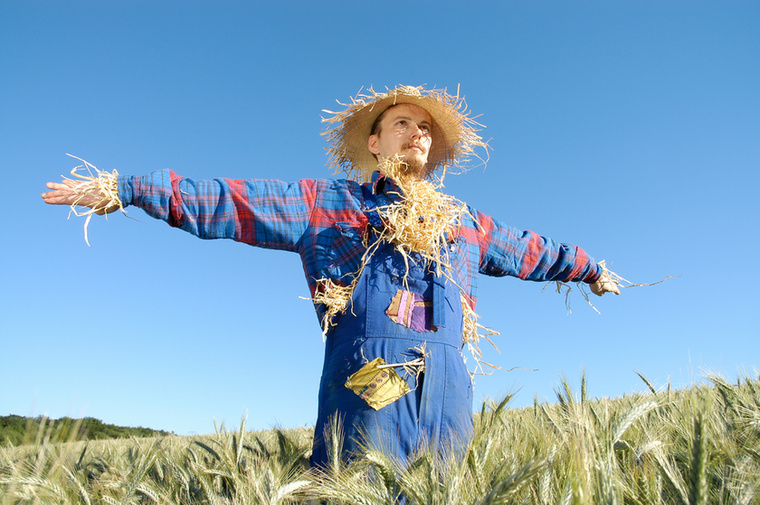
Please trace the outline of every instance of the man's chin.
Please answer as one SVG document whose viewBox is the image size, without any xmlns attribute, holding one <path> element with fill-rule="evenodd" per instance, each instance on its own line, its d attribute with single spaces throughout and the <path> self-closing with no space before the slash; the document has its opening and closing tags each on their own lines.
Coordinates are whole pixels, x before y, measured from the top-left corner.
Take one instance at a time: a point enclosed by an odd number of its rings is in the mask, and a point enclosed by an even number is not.
<svg viewBox="0 0 760 505">
<path fill-rule="evenodd" d="M 426 167 L 426 161 L 421 157 L 416 157 L 412 156 L 406 158 L 402 163 L 404 170 L 405 174 L 414 176 L 422 180 L 427 174 Z"/>
<path fill-rule="evenodd" d="M 391 166 L 396 166 L 395 170 L 391 170 L 391 172 L 397 171 L 397 175 L 406 175 L 414 177 L 414 178 L 423 179 L 427 176 L 427 167 L 426 169 L 427 160 L 425 156 L 420 153 L 412 152 L 411 154 L 399 155 L 390 160 Z"/>
</svg>

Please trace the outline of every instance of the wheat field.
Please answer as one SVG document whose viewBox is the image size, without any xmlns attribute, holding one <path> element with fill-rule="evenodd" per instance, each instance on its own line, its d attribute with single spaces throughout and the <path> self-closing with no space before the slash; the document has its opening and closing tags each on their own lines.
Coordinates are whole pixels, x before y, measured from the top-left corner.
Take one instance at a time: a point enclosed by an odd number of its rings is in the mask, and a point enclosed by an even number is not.
<svg viewBox="0 0 760 505">
<path fill-rule="evenodd" d="M 713 375 L 708 382 L 685 390 L 657 390 L 642 376 L 650 392 L 617 398 L 588 399 L 584 376 L 579 392 L 573 392 L 566 379 L 562 379 L 555 402 L 519 409 L 509 408 L 511 397 L 484 404 L 475 417 L 475 436 L 463 457 L 447 457 L 421 451 L 404 469 L 380 453 L 369 451 L 347 466 L 338 459 L 340 444 L 339 428 L 335 430 L 330 445 L 335 456 L 330 467 L 319 473 L 308 468 L 312 434 L 311 429 L 246 431 L 244 420 L 234 432 L 219 426 L 214 435 L 99 441 L 54 441 L 55 426 L 42 426 L 26 444 L 0 448 L 0 504 L 279 504 L 324 503 L 347 504 L 598 504 L 760 504 L 760 379 L 742 376 L 735 384 Z"/>
</svg>

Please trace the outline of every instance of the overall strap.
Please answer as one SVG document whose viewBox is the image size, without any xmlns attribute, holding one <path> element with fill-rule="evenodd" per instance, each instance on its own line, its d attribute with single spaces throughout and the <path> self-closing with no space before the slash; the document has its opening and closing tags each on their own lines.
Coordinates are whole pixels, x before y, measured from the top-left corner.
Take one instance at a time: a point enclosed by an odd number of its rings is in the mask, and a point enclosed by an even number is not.
<svg viewBox="0 0 760 505">
<path fill-rule="evenodd" d="M 377 209 L 377 204 L 376 197 L 369 185 L 366 184 L 361 186 L 364 198 L 364 201 L 367 208 L 366 214 L 370 224 L 375 228 L 381 229 L 383 226 L 382 220 Z"/>
</svg>

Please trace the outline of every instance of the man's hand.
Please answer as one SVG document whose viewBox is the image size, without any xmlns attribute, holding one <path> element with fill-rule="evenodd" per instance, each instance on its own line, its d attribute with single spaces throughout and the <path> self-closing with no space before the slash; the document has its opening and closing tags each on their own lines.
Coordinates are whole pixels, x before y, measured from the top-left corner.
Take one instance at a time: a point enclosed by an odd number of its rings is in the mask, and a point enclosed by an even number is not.
<svg viewBox="0 0 760 505">
<path fill-rule="evenodd" d="M 590 289 L 594 294 L 598 296 L 603 296 L 606 292 L 611 292 L 617 295 L 620 295 L 620 291 L 617 283 L 615 282 L 606 275 L 602 275 L 596 282 L 589 284 Z"/>
<path fill-rule="evenodd" d="M 114 212 L 118 209 L 118 204 L 109 208 L 95 208 L 105 200 L 105 196 L 98 190 L 89 188 L 86 193 L 79 188 L 86 183 L 74 181 L 66 178 L 62 183 L 50 182 L 46 183 L 46 187 L 52 191 L 40 194 L 43 200 L 46 204 L 59 205 L 65 205 L 70 206 L 74 204 L 96 209 L 94 213 L 101 215 Z"/>
</svg>

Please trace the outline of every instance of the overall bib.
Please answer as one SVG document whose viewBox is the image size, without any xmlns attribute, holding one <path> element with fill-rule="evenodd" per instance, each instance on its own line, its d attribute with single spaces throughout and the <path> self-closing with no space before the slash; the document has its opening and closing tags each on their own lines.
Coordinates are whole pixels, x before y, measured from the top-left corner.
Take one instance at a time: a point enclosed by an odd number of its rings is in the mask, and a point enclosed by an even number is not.
<svg viewBox="0 0 760 505">
<path fill-rule="evenodd" d="M 383 242 L 367 261 L 345 313 L 335 319 L 337 324 L 327 336 L 323 373 L 320 384 L 318 417 L 315 429 L 312 466 L 323 467 L 328 463 L 329 426 L 337 418 L 343 435 L 342 460 L 349 461 L 364 448 L 378 450 L 404 464 L 416 450 L 432 450 L 444 454 L 461 451 L 472 437 L 472 383 L 461 353 L 463 321 L 459 287 L 442 277 L 436 277 L 424 260 L 414 253 L 408 257 L 408 265 L 392 245 Z M 408 385 L 410 391 L 391 403 L 375 411 L 363 398 L 346 386 L 347 379 L 369 362 L 381 357 L 388 364 L 405 363 L 421 357 L 424 350 L 424 370 L 418 373 L 406 371 L 400 367 L 393 368 Z M 416 311 L 416 324 L 409 326 L 393 320 L 386 312 L 395 298 L 412 297 L 427 307 Z"/>
</svg>

